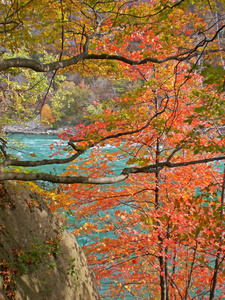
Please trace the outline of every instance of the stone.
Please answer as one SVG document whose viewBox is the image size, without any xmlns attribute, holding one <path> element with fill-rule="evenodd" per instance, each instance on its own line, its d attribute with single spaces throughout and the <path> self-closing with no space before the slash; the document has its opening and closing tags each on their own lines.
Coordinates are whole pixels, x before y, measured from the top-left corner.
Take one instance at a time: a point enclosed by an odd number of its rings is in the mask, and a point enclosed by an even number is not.
<svg viewBox="0 0 225 300">
<path fill-rule="evenodd" d="M 73 234 L 66 231 L 60 221 L 50 210 L 40 196 L 17 185 L 10 183 L 0 189 L 0 292 L 0 300 L 6 299 L 25 300 L 96 300 L 100 299 L 94 274 L 88 265 L 86 258 L 82 250 L 78 244 Z M 11 285 L 7 286 L 7 274 L 4 275 L 8 269 L 11 273 Z M 54 253 L 49 253 L 45 248 L 48 243 L 54 245 L 53 250 Z M 10 295 L 10 291 L 15 291 L 15 298 Z M 32 201 L 36 204 L 32 206 Z M 44 249 L 46 253 L 41 253 Z M 18 253 L 23 253 L 20 257 Z M 25 262 L 26 259 L 32 261 Z M 5 296 L 8 292 L 9 297 Z M 23 260 L 26 254 L 27 258 Z M 36 249 L 40 249 L 40 253 Z"/>
</svg>

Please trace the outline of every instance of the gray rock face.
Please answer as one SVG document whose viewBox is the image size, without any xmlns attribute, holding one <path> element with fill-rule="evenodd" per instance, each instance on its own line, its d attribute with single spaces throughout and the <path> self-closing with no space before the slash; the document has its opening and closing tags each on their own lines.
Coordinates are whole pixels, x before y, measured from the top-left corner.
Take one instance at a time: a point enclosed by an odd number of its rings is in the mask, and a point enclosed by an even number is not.
<svg viewBox="0 0 225 300">
<path fill-rule="evenodd" d="M 96 300 L 100 299 L 94 275 L 88 265 L 85 257 L 74 236 L 64 230 L 60 221 L 53 214 L 39 196 L 21 188 L 16 185 L 12 184 L 4 188 L 0 186 L 0 290 L 0 300 L 5 299 L 28 300 Z"/>
<path fill-rule="evenodd" d="M 46 135 L 44 134 L 51 135 L 58 135 L 64 130 L 68 128 L 60 128 L 56 130 L 54 130 L 49 126 L 42 126 L 40 122 L 31 121 L 26 124 L 28 125 L 19 124 L 15 125 L 8 125 L 3 128 L 3 131 L 7 133 L 20 133 L 33 134 L 37 134 L 37 135 L 41 134 Z"/>
</svg>

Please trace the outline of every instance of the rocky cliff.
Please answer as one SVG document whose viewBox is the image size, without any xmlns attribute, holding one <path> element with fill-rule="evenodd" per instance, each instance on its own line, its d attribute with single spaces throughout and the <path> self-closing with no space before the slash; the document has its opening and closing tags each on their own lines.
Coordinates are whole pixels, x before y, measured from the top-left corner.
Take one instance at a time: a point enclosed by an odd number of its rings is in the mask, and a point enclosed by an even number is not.
<svg viewBox="0 0 225 300">
<path fill-rule="evenodd" d="M 66 231 L 58 219 L 48 208 L 41 198 L 35 193 L 30 192 L 16 185 L 12 184 L 7 186 L 0 185 L 0 289 L 0 300 L 6 299 L 27 300 L 77 300 L 93 300 L 100 299 L 97 289 L 95 279 L 93 274 L 87 263 L 86 259 L 74 236 Z"/>
<path fill-rule="evenodd" d="M 54 130 L 51 126 L 44 126 L 39 122 L 31 121 L 26 124 L 27 125 L 21 124 L 13 124 L 5 126 L 2 130 L 3 132 L 8 133 L 19 133 L 26 134 L 49 135 L 58 135 L 62 133 L 63 131 L 68 129 L 68 127 L 64 127 L 60 128 Z"/>
</svg>

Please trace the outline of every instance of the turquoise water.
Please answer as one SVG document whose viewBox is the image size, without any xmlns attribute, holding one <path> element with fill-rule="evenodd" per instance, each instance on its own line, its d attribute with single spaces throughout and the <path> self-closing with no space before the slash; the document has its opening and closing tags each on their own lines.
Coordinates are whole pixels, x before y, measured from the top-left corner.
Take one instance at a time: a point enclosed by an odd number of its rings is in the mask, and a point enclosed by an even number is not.
<svg viewBox="0 0 225 300">
<path fill-rule="evenodd" d="M 45 135 L 18 134 L 7 134 L 8 142 L 8 150 L 11 154 L 15 154 L 21 160 L 37 160 L 48 159 L 50 155 L 56 153 L 59 147 L 57 147 L 52 150 L 50 149 L 50 145 L 60 141 L 60 140 L 57 136 Z M 31 169 L 41 170 L 43 172 L 51 172 L 54 174 L 59 174 L 65 172 L 66 165 L 45 165 L 47 166 L 36 167 Z M 61 158 L 66 157 L 65 153 L 64 156 L 57 156 L 57 158 Z M 36 156 L 32 157 L 33 153 Z"/>
<path fill-rule="evenodd" d="M 47 135 L 18 134 L 7 134 L 8 142 L 8 150 L 11 154 L 15 154 L 17 156 L 22 160 L 40 160 L 48 158 L 52 155 L 57 154 L 58 151 L 62 154 L 52 157 L 58 159 L 67 157 L 67 151 L 60 151 L 60 149 L 68 147 L 66 141 L 63 145 L 55 146 L 55 145 L 61 141 L 57 136 Z M 56 164 L 37 167 L 29 168 L 38 170 L 42 172 L 50 172 L 53 174 L 60 174 L 64 173 L 66 169 L 71 163 L 66 164 L 61 164 L 63 165 Z M 126 162 L 128 158 L 121 153 L 121 156 L 115 164 L 111 165 L 111 169 L 115 175 L 120 174 L 122 169 L 126 166 Z M 102 151 L 112 153 L 119 150 L 112 145 L 102 148 Z M 85 161 L 89 157 L 91 150 L 87 150 L 81 157 Z M 53 149 L 49 148 L 51 144 L 55 144 L 54 145 Z M 83 162 L 78 162 L 78 165 L 82 163 Z"/>
</svg>

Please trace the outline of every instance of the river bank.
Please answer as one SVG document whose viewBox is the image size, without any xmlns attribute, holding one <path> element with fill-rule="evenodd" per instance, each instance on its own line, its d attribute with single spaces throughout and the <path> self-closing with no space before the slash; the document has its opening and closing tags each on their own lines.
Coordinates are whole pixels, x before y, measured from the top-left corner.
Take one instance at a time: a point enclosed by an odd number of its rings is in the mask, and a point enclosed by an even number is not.
<svg viewBox="0 0 225 300">
<path fill-rule="evenodd" d="M 11 124 L 4 127 L 3 130 L 6 133 L 25 134 L 45 135 L 53 135 L 57 136 L 63 132 L 64 131 L 68 129 L 68 127 L 60 127 L 56 129 L 54 129 L 50 126 L 43 126 L 41 123 L 33 121 L 31 121 L 26 124 L 27 125 L 19 124 Z"/>
</svg>

